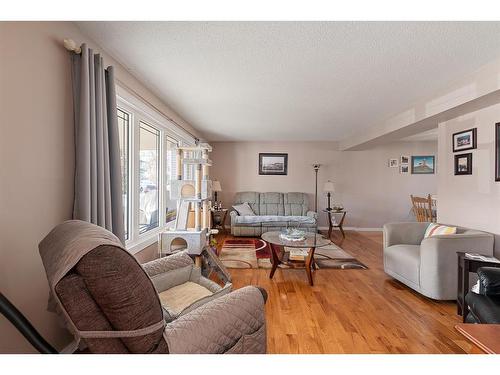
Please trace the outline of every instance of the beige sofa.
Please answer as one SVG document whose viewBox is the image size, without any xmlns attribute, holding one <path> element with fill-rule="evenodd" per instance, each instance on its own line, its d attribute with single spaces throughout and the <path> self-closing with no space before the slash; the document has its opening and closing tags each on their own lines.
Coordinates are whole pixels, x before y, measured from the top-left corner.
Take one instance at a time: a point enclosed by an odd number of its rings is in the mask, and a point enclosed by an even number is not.
<svg viewBox="0 0 500 375">
<path fill-rule="evenodd" d="M 231 222 L 231 234 L 235 236 L 259 236 L 263 233 L 270 231 L 279 231 L 289 227 L 298 227 L 314 233 L 317 229 L 317 213 L 308 209 L 308 199 L 307 194 L 298 192 L 281 193 L 277 192 L 267 192 L 263 193 L 255 192 L 238 192 L 235 197 L 235 204 L 248 203 L 254 212 L 256 216 L 241 216 L 234 210 L 230 212 Z"/>
<path fill-rule="evenodd" d="M 385 223 L 383 230 L 383 252 L 384 272 L 427 297 L 438 300 L 454 300 L 457 296 L 457 252 L 470 252 L 493 256 L 494 236 L 489 233 L 461 227 L 457 227 L 457 234 L 447 235 L 439 235 L 423 238 L 429 223 L 416 222 Z"/>
</svg>

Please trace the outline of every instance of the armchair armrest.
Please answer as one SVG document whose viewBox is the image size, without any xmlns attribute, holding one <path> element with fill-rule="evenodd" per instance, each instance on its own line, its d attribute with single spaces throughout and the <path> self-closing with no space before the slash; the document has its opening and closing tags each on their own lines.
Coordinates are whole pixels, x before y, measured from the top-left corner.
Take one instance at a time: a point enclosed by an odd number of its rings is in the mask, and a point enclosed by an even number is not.
<svg viewBox="0 0 500 375">
<path fill-rule="evenodd" d="M 398 222 L 396 223 L 388 223 L 383 226 L 383 238 L 384 248 L 398 244 L 419 245 L 424 237 L 425 231 L 430 223 L 422 222 Z"/>
<path fill-rule="evenodd" d="M 160 258 L 143 264 L 142 266 L 144 270 L 145 270 L 149 277 L 153 277 L 160 274 L 173 270 L 191 265 L 194 265 L 194 262 L 186 252 L 178 252 L 180 253 L 173 254 L 169 256 Z"/>
<path fill-rule="evenodd" d="M 479 279 L 480 284 L 479 285 L 479 293 L 483 295 L 494 296 L 500 296 L 500 268 L 488 267 L 480 267 L 477 272 Z"/>
<path fill-rule="evenodd" d="M 420 286 L 427 296 L 436 299 L 456 299 L 457 271 L 456 273 L 457 261 L 457 252 L 469 252 L 478 253 L 486 255 L 492 255 L 493 251 L 493 236 L 487 233 L 481 232 L 476 233 L 470 233 L 443 235 L 438 235 L 423 239 L 420 248 Z"/>
<path fill-rule="evenodd" d="M 168 345 L 169 352 L 173 354 L 188 353 L 224 353 L 231 349 L 243 336 L 255 335 L 253 343 L 248 345 L 253 347 L 252 353 L 256 350 L 261 353 L 265 353 L 266 345 L 264 299 L 263 293 L 257 287 L 247 286 L 210 302 L 180 317 L 165 326 L 164 337 Z"/>
<path fill-rule="evenodd" d="M 318 216 L 317 212 L 313 211 L 308 211 L 306 214 L 307 216 L 312 218 L 316 220 L 317 220 Z"/>
</svg>

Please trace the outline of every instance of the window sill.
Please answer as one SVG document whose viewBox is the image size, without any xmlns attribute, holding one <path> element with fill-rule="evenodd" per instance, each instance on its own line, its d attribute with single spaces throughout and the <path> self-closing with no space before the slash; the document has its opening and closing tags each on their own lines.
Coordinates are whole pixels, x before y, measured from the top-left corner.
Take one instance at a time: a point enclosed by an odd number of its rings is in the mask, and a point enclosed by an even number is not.
<svg viewBox="0 0 500 375">
<path fill-rule="evenodd" d="M 150 231 L 144 234 L 138 239 L 132 242 L 126 242 L 126 250 L 134 255 L 143 250 L 147 247 L 153 244 L 158 242 L 158 235 L 165 230 L 165 227 L 161 227 Z"/>
</svg>

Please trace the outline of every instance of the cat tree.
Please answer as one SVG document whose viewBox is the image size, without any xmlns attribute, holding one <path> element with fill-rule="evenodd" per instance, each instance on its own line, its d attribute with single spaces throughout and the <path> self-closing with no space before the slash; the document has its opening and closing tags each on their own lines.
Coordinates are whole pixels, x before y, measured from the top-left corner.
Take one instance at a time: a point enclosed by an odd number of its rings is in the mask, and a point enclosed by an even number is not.
<svg viewBox="0 0 500 375">
<path fill-rule="evenodd" d="M 210 231 L 210 213 L 209 202 L 211 195 L 211 182 L 209 178 L 209 169 L 211 162 L 208 157 L 208 153 L 212 151 L 211 146 L 206 143 L 201 143 L 194 146 L 184 147 L 180 146 L 176 148 L 177 156 L 177 178 L 172 180 L 171 189 L 171 199 L 177 200 L 177 214 L 174 227 L 167 230 L 159 234 L 159 253 L 160 257 L 175 252 L 175 244 L 181 242 L 187 250 L 190 255 L 200 255 L 203 249 L 207 244 Z M 193 180 L 184 179 L 183 170 L 183 165 L 194 165 L 195 172 Z"/>
</svg>

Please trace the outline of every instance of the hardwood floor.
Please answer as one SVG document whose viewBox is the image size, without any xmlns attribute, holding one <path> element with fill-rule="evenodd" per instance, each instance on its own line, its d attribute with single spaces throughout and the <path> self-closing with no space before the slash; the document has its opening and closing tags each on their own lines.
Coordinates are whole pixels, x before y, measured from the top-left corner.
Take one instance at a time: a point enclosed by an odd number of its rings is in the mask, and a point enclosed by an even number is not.
<svg viewBox="0 0 500 375">
<path fill-rule="evenodd" d="M 344 241 L 336 231 L 331 237 L 334 242 L 370 268 L 366 270 L 343 270 L 327 269 L 314 271 L 315 286 L 309 286 L 304 270 L 278 269 L 273 280 L 268 279 L 270 270 L 260 269 L 256 270 L 230 269 L 235 288 L 251 285 L 260 285 L 268 291 L 269 297 L 266 306 L 269 353 L 468 353 L 472 345 L 454 329 L 454 325 L 460 322 L 454 302 L 437 302 L 422 296 L 383 273 L 382 254 L 382 234 L 378 232 L 359 232 L 347 231 Z M 217 239 L 220 246 L 229 235 L 219 235 Z"/>
</svg>

